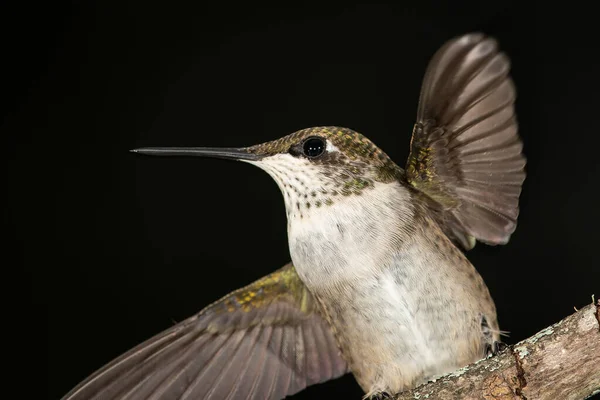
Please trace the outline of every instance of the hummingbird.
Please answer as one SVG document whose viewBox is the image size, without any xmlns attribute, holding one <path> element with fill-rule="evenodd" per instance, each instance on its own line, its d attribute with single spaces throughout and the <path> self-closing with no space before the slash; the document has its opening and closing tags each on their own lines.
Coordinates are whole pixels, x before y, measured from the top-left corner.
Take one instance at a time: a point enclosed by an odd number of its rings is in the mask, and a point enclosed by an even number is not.
<svg viewBox="0 0 600 400">
<path fill-rule="evenodd" d="M 407 162 L 403 169 L 364 135 L 346 127 L 322 126 L 303 129 L 273 141 L 241 148 L 213 148 L 149 147 L 131 150 L 142 155 L 208 157 L 247 162 L 268 172 L 281 190 L 285 204 L 291 262 L 274 272 L 221 298 L 200 312 L 149 339 L 106 364 L 74 388 L 62 400 L 211 399 L 282 399 L 311 386 L 351 372 L 369 400 L 389 397 L 496 353 L 501 343 L 496 308 L 488 287 L 465 254 L 479 242 L 488 245 L 506 245 L 516 228 L 526 163 L 515 111 L 516 88 L 510 75 L 510 61 L 493 38 L 477 32 L 451 38 L 432 56 L 424 74 Z"/>
</svg>

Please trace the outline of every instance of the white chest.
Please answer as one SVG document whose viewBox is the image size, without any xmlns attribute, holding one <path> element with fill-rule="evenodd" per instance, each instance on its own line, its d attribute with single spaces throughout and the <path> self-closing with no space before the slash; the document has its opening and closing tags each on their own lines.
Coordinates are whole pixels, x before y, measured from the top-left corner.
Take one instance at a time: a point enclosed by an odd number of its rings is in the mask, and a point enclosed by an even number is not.
<svg viewBox="0 0 600 400">
<path fill-rule="evenodd" d="M 332 205 L 311 210 L 301 218 L 288 218 L 288 234 L 291 257 L 300 277 L 311 290 L 318 290 L 365 278 L 381 268 L 390 254 L 390 249 L 396 248 L 408 238 L 413 214 L 408 192 L 399 183 L 380 184 L 358 196 L 349 196 L 338 200 Z"/>
<path fill-rule="evenodd" d="M 351 368 L 361 386 L 366 390 L 390 388 L 396 390 L 415 384 L 428 377 L 451 371 L 463 363 L 478 359 L 481 335 L 478 317 L 483 310 L 492 315 L 486 307 L 487 298 L 479 296 L 475 285 L 477 281 L 468 278 L 473 268 L 467 260 L 449 258 L 435 247 L 436 240 L 448 240 L 414 225 L 414 211 L 405 189 L 396 184 L 382 185 L 364 194 L 365 198 L 349 198 L 328 208 L 311 211 L 307 218 L 289 220 L 288 232 L 292 260 L 301 279 L 320 300 L 332 322 L 336 325 L 338 343 L 351 364 Z"/>
</svg>

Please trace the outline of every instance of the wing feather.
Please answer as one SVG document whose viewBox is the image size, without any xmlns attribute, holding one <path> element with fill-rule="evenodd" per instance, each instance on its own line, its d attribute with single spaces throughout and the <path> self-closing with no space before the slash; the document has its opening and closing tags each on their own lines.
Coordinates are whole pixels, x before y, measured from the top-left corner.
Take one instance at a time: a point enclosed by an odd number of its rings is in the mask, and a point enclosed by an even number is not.
<svg viewBox="0 0 600 400">
<path fill-rule="evenodd" d="M 319 313 L 311 296 L 298 277 L 292 265 L 289 264 L 274 273 L 221 299 L 194 316 L 157 335 L 109 363 L 74 388 L 63 400 L 135 400 L 208 399 L 215 400 L 240 398 L 253 399 L 280 399 L 298 392 L 307 386 L 335 378 L 349 371 L 338 349 L 331 331 Z"/>
<path fill-rule="evenodd" d="M 472 248 L 477 240 L 491 245 L 507 243 L 516 228 L 519 210 L 518 201 L 526 174 L 524 170 L 526 163 L 514 108 L 516 93 L 510 74 L 510 61 L 506 55 L 499 51 L 496 40 L 477 33 L 462 36 L 449 41 L 432 57 L 424 77 L 409 158 L 406 167 L 406 181 L 429 199 L 436 218 L 446 233 L 466 249 Z"/>
</svg>

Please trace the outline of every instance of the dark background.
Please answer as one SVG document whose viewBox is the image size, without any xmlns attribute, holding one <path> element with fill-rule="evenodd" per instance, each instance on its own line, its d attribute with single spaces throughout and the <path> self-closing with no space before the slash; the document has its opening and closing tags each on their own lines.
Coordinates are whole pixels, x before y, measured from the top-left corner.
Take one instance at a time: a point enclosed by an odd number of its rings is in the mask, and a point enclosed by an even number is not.
<svg viewBox="0 0 600 400">
<path fill-rule="evenodd" d="M 97 368 L 142 341 L 194 313 L 221 296 L 272 271 L 289 261 L 284 206 L 279 189 L 267 174 L 247 164 L 215 160 L 145 158 L 127 152 L 136 146 L 243 146 L 270 140 L 302 128 L 320 125 L 343 125 L 366 135 L 404 166 L 423 72 L 431 55 L 449 38 L 474 30 L 494 36 L 512 60 L 512 72 L 518 92 L 517 110 L 528 163 L 518 228 L 508 245 L 494 248 L 480 245 L 467 254 L 486 281 L 497 304 L 501 328 L 512 332 L 507 341 L 514 344 L 591 302 L 591 294 L 600 295 L 600 274 L 597 260 L 600 162 L 598 158 L 599 62 L 595 57 L 594 27 L 581 19 L 590 11 L 580 10 L 554 18 L 527 2 L 421 2 L 396 5 L 261 6 L 252 5 L 126 1 L 3 5 L 4 55 L 2 128 L 5 200 L 5 292 L 13 289 L 8 270 L 25 283 L 6 307 L 15 311 L 11 332 L 26 344 L 17 348 L 20 366 L 36 379 L 24 389 L 35 398 L 58 399 Z M 314 398 L 337 392 L 335 398 L 359 399 L 362 393 L 350 375 L 306 390 L 294 398 Z"/>
</svg>

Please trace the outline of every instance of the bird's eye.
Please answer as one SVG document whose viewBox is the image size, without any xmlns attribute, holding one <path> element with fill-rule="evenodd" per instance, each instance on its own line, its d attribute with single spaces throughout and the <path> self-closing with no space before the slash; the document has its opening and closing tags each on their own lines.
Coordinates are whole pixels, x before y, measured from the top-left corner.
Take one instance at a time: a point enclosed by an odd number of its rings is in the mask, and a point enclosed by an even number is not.
<svg viewBox="0 0 600 400">
<path fill-rule="evenodd" d="M 315 158 L 321 155 L 325 151 L 326 145 L 325 141 L 319 137 L 312 137 L 305 140 L 303 144 L 303 151 L 304 155 L 310 158 Z"/>
</svg>

